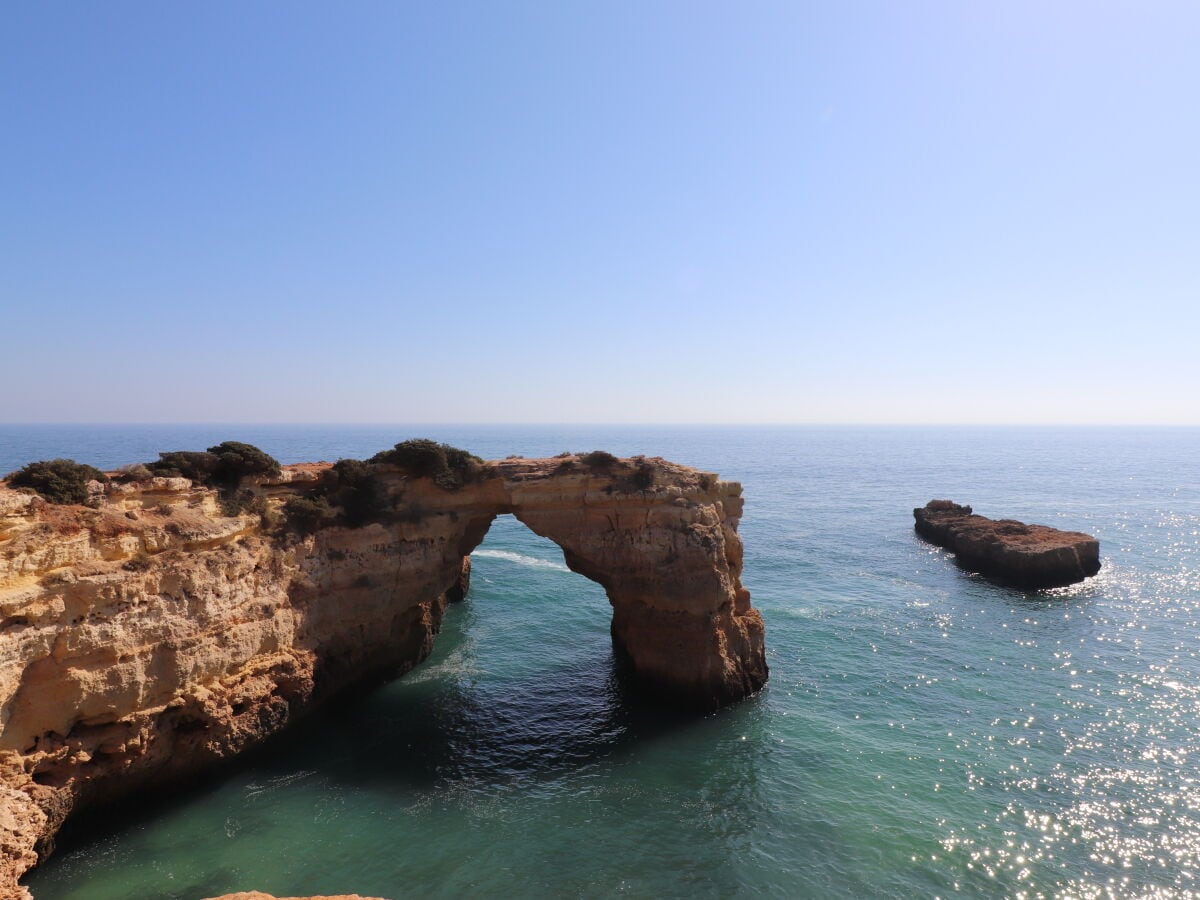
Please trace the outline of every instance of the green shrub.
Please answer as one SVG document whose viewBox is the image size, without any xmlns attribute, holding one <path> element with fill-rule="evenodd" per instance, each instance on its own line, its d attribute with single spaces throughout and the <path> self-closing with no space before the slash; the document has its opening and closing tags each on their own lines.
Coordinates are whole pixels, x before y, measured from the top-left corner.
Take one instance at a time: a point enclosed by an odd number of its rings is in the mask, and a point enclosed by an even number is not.
<svg viewBox="0 0 1200 900">
<path fill-rule="evenodd" d="M 234 441 L 227 441 L 209 448 L 207 452 L 214 455 L 217 461 L 212 477 L 213 482 L 220 484 L 235 485 L 247 476 L 259 475 L 272 476 L 279 475 L 281 471 L 278 461 L 260 449 L 252 445 Z"/>
<path fill-rule="evenodd" d="M 310 534 L 317 530 L 320 526 L 334 517 L 334 511 L 324 496 L 296 496 L 288 499 L 284 505 L 283 512 L 288 526 L 300 534 Z"/>
<path fill-rule="evenodd" d="M 447 468 L 433 476 L 433 480 L 436 485 L 444 490 L 451 491 L 457 490 L 470 481 L 473 473 L 469 470 L 463 470 Z"/>
<path fill-rule="evenodd" d="M 374 466 L 360 460 L 344 459 L 339 461 L 326 473 L 325 490 L 331 501 L 342 509 L 345 522 L 349 527 L 355 528 L 373 522 L 387 521 L 391 513 L 392 505 L 387 490 Z"/>
<path fill-rule="evenodd" d="M 164 477 L 184 477 L 202 485 L 210 483 L 218 464 L 216 454 L 200 451 L 174 451 L 159 453 L 159 460 L 145 464 L 152 474 Z"/>
<path fill-rule="evenodd" d="M 230 517 L 238 516 L 244 513 L 250 513 L 265 518 L 270 510 L 265 497 L 251 490 L 240 490 L 225 488 L 220 491 L 218 503 L 223 515 Z"/>
<path fill-rule="evenodd" d="M 630 477 L 630 481 L 633 487 L 638 490 L 644 490 L 648 489 L 653 485 L 654 477 L 654 468 L 644 460 L 640 460 L 637 464 L 633 473 Z"/>
<path fill-rule="evenodd" d="M 253 492 L 247 492 L 252 495 L 247 501 L 244 506 L 245 511 L 262 517 L 270 515 L 270 505 L 265 495 Z"/>
<path fill-rule="evenodd" d="M 6 479 L 10 487 L 23 487 L 32 489 L 49 502 L 59 504 L 82 504 L 88 500 L 87 483 L 92 480 L 107 483 L 109 479 L 103 472 L 91 466 L 60 458 L 33 462 L 8 475 Z"/>
<path fill-rule="evenodd" d="M 600 450 L 594 450 L 581 456 L 580 461 L 589 468 L 596 470 L 607 470 L 612 468 L 618 461 L 617 457 L 610 453 Z"/>
<path fill-rule="evenodd" d="M 451 470 L 464 472 L 475 469 L 484 462 L 481 458 L 467 451 L 445 444 L 440 445 L 444 451 L 447 465 Z"/>
<path fill-rule="evenodd" d="M 408 475 L 415 478 L 430 477 L 440 487 L 446 490 L 456 490 L 469 483 L 478 479 L 482 472 L 481 467 L 483 460 L 467 451 L 445 444 L 440 444 L 428 439 L 411 439 L 395 445 L 393 450 L 381 452 L 372 457 L 371 462 L 395 465 Z"/>
<path fill-rule="evenodd" d="M 283 512 L 291 528 L 307 534 L 322 524 L 336 524 L 356 528 L 375 522 L 389 522 L 393 520 L 393 503 L 381 474 L 373 463 L 352 459 L 342 459 L 324 472 L 311 495 L 293 497 L 284 505 Z"/>
<path fill-rule="evenodd" d="M 169 477 L 185 477 L 200 485 L 223 487 L 236 487 L 243 477 L 254 475 L 278 475 L 281 470 L 278 461 L 254 445 L 233 441 L 227 441 L 209 448 L 205 451 L 176 451 L 160 453 L 160 459 L 146 466 L 152 474 Z"/>
<path fill-rule="evenodd" d="M 144 464 L 130 464 L 120 468 L 115 480 L 122 483 L 131 483 L 145 481 L 153 477 L 154 473 Z"/>
<path fill-rule="evenodd" d="M 429 439 L 411 439 L 396 444 L 392 450 L 379 452 L 370 461 L 393 464 L 413 477 L 431 477 L 447 467 L 446 455 L 443 446 Z"/>
</svg>

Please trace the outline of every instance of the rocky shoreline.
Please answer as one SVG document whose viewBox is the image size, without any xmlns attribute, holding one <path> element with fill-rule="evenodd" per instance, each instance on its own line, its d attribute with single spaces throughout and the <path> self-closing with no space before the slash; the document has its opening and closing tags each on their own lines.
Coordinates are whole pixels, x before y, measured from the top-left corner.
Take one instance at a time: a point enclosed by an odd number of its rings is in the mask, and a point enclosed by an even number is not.
<svg viewBox="0 0 1200 900">
<path fill-rule="evenodd" d="M 606 454 L 593 465 L 573 456 L 472 463 L 469 478 L 432 477 L 373 460 L 368 484 L 379 513 L 351 521 L 346 512 L 359 494 L 329 491 L 330 463 L 285 466 L 276 473 L 242 479 L 237 496 L 183 477 L 139 477 L 90 485 L 86 504 L 62 504 L 0 486 L 0 897 L 25 897 L 17 879 L 53 849 L 54 835 L 72 814 L 152 785 L 170 785 L 263 741 L 322 699 L 369 679 L 403 673 L 428 656 L 445 606 L 465 593 L 470 552 L 481 542 L 495 516 L 508 513 L 562 547 L 567 566 L 604 586 L 613 608 L 612 637 L 640 685 L 705 710 L 744 698 L 767 680 L 762 619 L 741 582 L 741 485 L 659 459 L 615 460 Z"/>
</svg>

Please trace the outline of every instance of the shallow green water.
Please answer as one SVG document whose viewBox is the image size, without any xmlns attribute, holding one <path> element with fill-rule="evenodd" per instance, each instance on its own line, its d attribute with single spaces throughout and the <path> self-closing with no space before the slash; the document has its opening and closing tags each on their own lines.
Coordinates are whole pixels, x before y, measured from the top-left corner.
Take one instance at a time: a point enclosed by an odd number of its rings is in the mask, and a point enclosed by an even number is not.
<svg viewBox="0 0 1200 900">
<path fill-rule="evenodd" d="M 613 671 L 604 592 L 563 567 L 558 549 L 507 517 L 498 520 L 476 559 L 472 594 L 450 612 L 432 659 L 405 678 L 323 713 L 228 777 L 158 808 L 138 807 L 119 830 L 77 836 L 28 881 L 39 900 L 206 896 L 236 889 L 387 896 L 953 896 L 1186 896 L 1200 870 L 1200 792 L 1192 757 L 1200 747 L 1200 490 L 1200 433 L 1195 430 L 1003 429 L 464 429 L 420 430 L 491 456 L 603 447 L 620 453 L 650 452 L 713 469 L 746 484 L 746 583 L 767 620 L 771 683 L 761 696 L 712 716 L 690 717 L 630 703 Z M 1104 570 L 1086 585 L 1049 593 L 1018 593 L 965 574 L 911 533 L 911 508 L 937 495 L 973 504 L 979 511 L 1090 531 L 1101 538 Z M 209 431 L 25 435 L 27 457 L 63 454 L 106 465 L 228 437 L 255 441 L 285 459 L 363 455 L 409 435 L 408 430 L 216 429 Z M 10 456 L 20 436 L 4 433 Z"/>
</svg>

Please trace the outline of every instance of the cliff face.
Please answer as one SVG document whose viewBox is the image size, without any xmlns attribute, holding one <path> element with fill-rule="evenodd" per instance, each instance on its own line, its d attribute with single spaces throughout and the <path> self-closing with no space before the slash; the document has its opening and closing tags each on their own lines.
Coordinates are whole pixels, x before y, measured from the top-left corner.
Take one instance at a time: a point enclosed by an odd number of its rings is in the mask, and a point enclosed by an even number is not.
<svg viewBox="0 0 1200 900">
<path fill-rule="evenodd" d="M 446 603 L 465 593 L 470 554 L 498 514 L 509 513 L 562 547 L 568 567 L 604 585 L 613 607 L 613 639 L 640 682 L 705 708 L 734 701 L 758 689 L 766 680 L 762 620 L 740 582 L 742 547 L 736 531 L 742 508 L 740 485 L 660 460 L 651 461 L 652 483 L 633 487 L 624 466 L 605 473 L 557 460 L 519 460 L 484 464 L 483 477 L 453 491 L 382 466 L 381 477 L 392 512 L 385 521 L 354 528 L 329 523 L 304 536 L 269 527 L 258 514 L 223 515 L 218 494 L 177 477 L 110 485 L 95 507 L 49 505 L 37 497 L 0 487 L 0 894 L 20 897 L 17 878 L 52 848 L 53 837 L 70 812 L 149 783 L 169 780 L 234 755 L 280 729 L 316 699 L 365 678 L 404 672 L 428 655 Z M 250 487 L 265 500 L 270 520 L 286 499 L 312 490 L 326 465 L 305 463 Z"/>
<path fill-rule="evenodd" d="M 963 567 L 1017 587 L 1035 589 L 1063 586 L 1078 582 L 1096 574 L 1100 570 L 1099 542 L 1092 536 L 1077 532 L 1067 532 L 1041 525 L 1029 525 L 1013 520 L 995 520 L 972 514 L 971 506 L 962 506 L 947 500 L 933 500 L 922 508 L 914 509 L 915 529 L 924 538 L 955 553 L 957 562 Z"/>
</svg>

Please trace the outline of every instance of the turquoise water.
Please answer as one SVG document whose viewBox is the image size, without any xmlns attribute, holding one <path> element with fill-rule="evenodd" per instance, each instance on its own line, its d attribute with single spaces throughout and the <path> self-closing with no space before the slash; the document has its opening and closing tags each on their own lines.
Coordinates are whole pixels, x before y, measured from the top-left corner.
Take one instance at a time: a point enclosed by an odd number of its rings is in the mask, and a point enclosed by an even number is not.
<svg viewBox="0 0 1200 900">
<path fill-rule="evenodd" d="M 157 807 L 135 803 L 69 842 L 28 881 L 38 899 L 197 898 L 252 887 L 278 894 L 355 892 L 380 896 L 688 896 L 709 897 L 1186 896 L 1200 890 L 1200 660 L 1200 431 L 1194 429 L 842 428 L 26 428 L 0 427 L 0 470 L 34 458 L 67 454 L 105 467 L 228 438 L 255 442 L 286 461 L 368 454 L 414 434 L 428 434 L 492 457 L 593 449 L 657 454 L 720 472 L 745 484 L 746 584 L 766 619 L 771 682 L 757 698 L 711 716 L 686 717 L 632 703 L 613 674 L 606 599 L 599 588 L 565 569 L 557 548 L 509 518 L 498 519 L 477 557 L 470 598 L 450 611 L 432 659 L 404 678 L 318 715 L 223 779 Z M 1086 585 L 1038 594 L 1005 589 L 964 573 L 912 534 L 911 508 L 936 496 L 973 504 L 979 512 L 1089 531 L 1101 538 L 1104 569 Z"/>
</svg>

